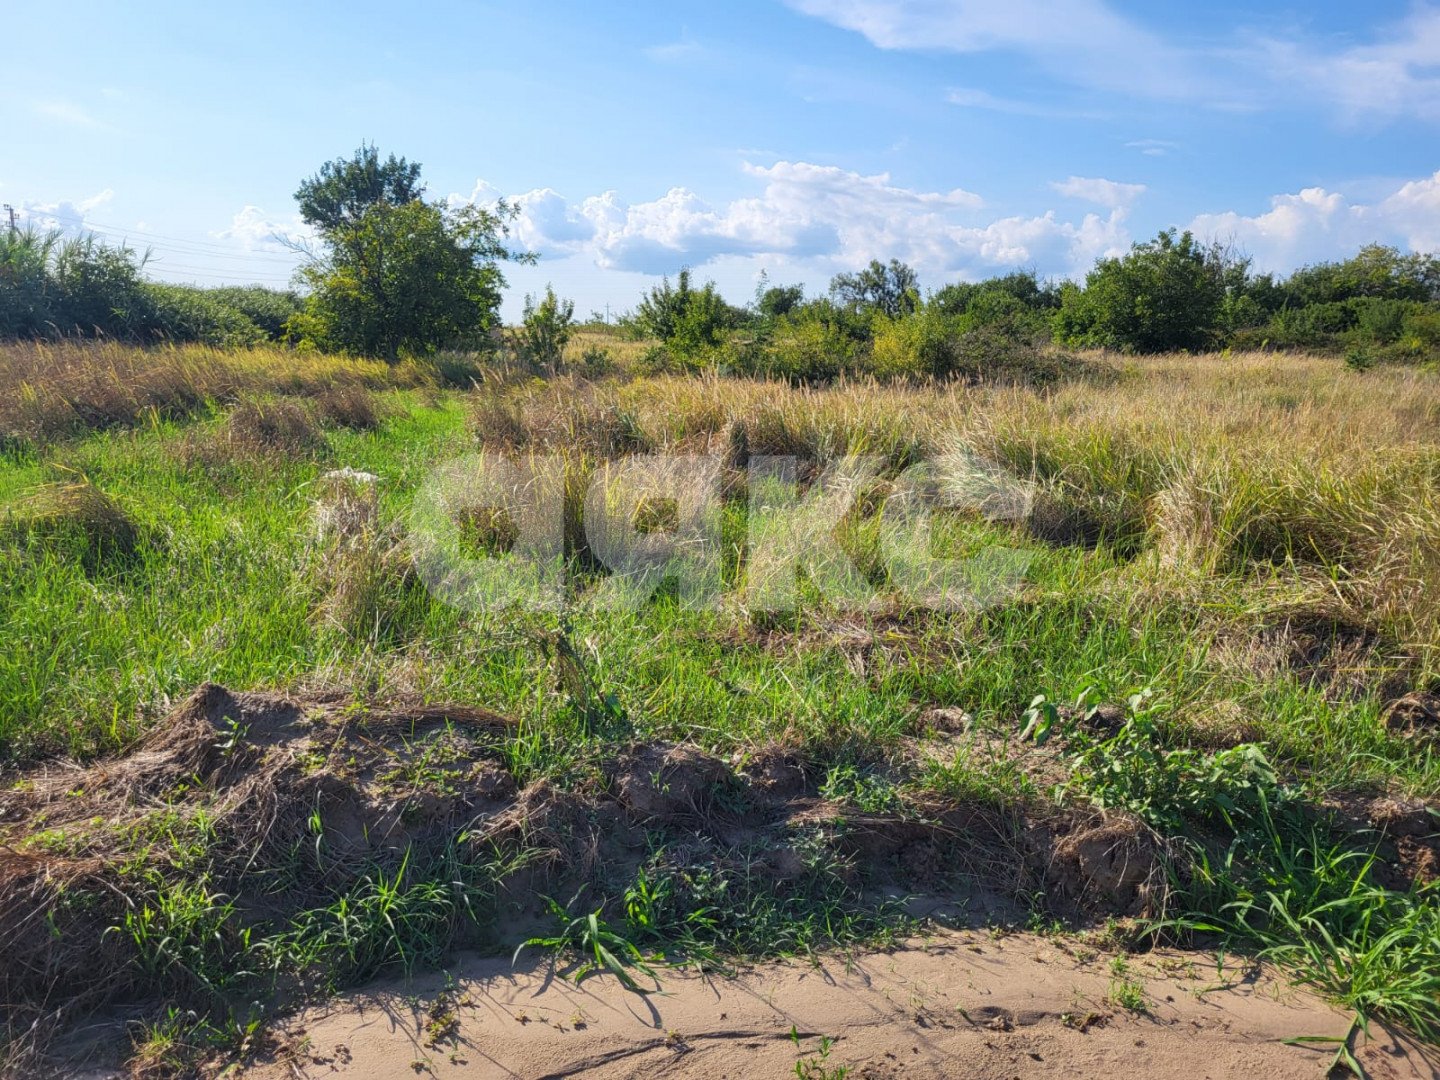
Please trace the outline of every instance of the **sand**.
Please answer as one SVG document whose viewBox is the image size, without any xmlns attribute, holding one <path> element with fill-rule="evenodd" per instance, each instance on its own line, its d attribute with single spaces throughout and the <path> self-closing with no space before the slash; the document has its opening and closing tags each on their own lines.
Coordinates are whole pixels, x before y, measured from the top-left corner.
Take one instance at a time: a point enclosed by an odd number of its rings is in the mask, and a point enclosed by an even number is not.
<svg viewBox="0 0 1440 1080">
<path fill-rule="evenodd" d="M 1349 1018 L 1269 971 L 1217 965 L 1214 955 L 1168 951 L 1128 957 L 1122 977 L 1144 987 L 1145 1011 L 1129 1011 L 1108 1000 L 1116 979 L 1110 958 L 1068 939 L 957 930 L 910 942 L 903 949 L 756 965 L 727 978 L 663 969 L 659 992 L 637 995 L 606 974 L 575 984 L 543 958 L 461 958 L 449 973 L 369 987 L 292 1018 L 265 1059 L 234 1075 L 254 1080 L 525 1077 L 794 1077 L 823 1078 L 1021 1077 L 1190 1078 L 1247 1076 L 1263 1080 L 1324 1077 L 1335 1047 L 1285 1045 L 1296 1036 L 1344 1036 Z M 1376 1027 L 1358 1054 L 1375 1079 L 1440 1076 L 1436 1058 Z"/>
</svg>

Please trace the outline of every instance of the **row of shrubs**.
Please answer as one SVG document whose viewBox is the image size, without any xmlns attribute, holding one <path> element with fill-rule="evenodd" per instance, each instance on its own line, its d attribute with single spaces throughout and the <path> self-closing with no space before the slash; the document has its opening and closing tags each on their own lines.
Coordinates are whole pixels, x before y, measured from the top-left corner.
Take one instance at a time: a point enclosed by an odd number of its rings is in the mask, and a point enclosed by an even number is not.
<svg viewBox="0 0 1440 1080">
<path fill-rule="evenodd" d="M 1294 348 L 1344 353 L 1353 361 L 1440 359 L 1440 259 L 1372 244 L 1348 260 L 1305 267 L 1286 278 L 1253 273 L 1248 260 L 1219 245 L 1203 245 L 1188 233 L 1163 232 L 1124 256 L 1100 260 L 1083 283 L 1042 281 L 1032 272 L 1017 272 L 979 282 L 950 284 L 922 298 L 914 270 L 894 260 L 832 279 L 828 295 L 807 299 L 801 286 L 761 286 L 753 303 L 743 308 L 728 304 L 711 283 L 695 287 L 688 272 L 651 290 L 620 325 L 633 336 L 659 339 L 652 366 L 674 369 L 708 366 L 795 379 L 822 380 L 842 375 L 1051 380 L 1073 363 L 1063 348 L 1104 348 L 1141 353 L 1183 350 Z"/>
<path fill-rule="evenodd" d="M 1440 259 L 1372 244 L 1348 260 L 1307 266 L 1284 278 L 1252 272 L 1250 262 L 1227 248 L 1168 230 L 1119 257 L 1099 260 L 1083 283 L 1042 281 L 1032 272 L 1017 272 L 979 282 L 952 283 L 922 297 L 915 270 L 895 260 L 834 277 L 826 295 L 807 299 L 803 287 L 761 285 L 750 305 L 734 306 L 710 283 L 695 287 L 688 270 L 652 289 L 620 324 L 632 337 L 656 341 L 645 366 L 659 370 L 720 369 L 810 382 L 857 374 L 886 378 L 963 378 L 1047 383 L 1077 364 L 1065 348 L 1104 348 L 1143 353 L 1178 350 L 1297 348 L 1344 353 L 1357 367 L 1384 360 L 1440 360 Z M 84 336 L 135 342 L 184 341 L 229 347 L 284 341 L 294 334 L 305 301 L 294 292 L 259 287 L 203 288 L 147 282 L 142 276 L 144 256 L 94 239 L 27 230 L 0 235 L 0 339 Z M 540 302 L 528 297 L 522 324 L 507 339 L 516 356 L 553 371 L 572 332 L 574 305 L 548 290 Z"/>
<path fill-rule="evenodd" d="M 109 246 L 92 236 L 66 237 L 58 233 L 27 229 L 0 234 L 0 338 L 102 337 L 140 343 L 163 341 L 194 342 L 226 347 L 245 347 L 283 339 L 285 324 L 303 305 L 298 293 L 255 286 L 210 288 L 150 282 L 143 279 L 144 256 L 125 246 Z"/>
</svg>

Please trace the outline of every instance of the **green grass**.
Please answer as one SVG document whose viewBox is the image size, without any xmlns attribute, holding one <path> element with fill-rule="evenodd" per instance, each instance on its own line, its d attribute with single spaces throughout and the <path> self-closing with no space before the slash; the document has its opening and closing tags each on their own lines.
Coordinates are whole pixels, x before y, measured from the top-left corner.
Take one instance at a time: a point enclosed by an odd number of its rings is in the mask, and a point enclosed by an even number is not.
<svg viewBox="0 0 1440 1080">
<path fill-rule="evenodd" d="M 1198 870 L 1174 884 L 1183 909 L 1167 932 L 1211 935 L 1264 954 L 1357 1012 L 1436 1038 L 1440 934 L 1435 891 L 1389 892 L 1374 882 L 1364 848 L 1303 823 L 1290 808 L 1329 793 L 1440 791 L 1440 755 L 1384 731 L 1380 679 L 1357 694 L 1330 693 L 1303 670 L 1235 660 L 1235 643 L 1314 601 L 1314 566 L 1295 561 L 1296 536 L 1338 551 L 1369 526 L 1325 509 L 1394 495 L 1336 486 L 1311 494 L 1240 486 L 1222 522 L 1242 543 L 1176 568 L 1157 557 L 1180 534 L 1178 503 L 1166 504 L 1170 534 L 1132 525 L 1162 483 L 1163 466 L 1151 451 L 1066 428 L 1033 432 L 1027 471 L 1111 512 L 1117 543 L 1051 544 L 1002 525 L 961 522 L 941 542 L 956 552 L 998 542 L 1031 556 L 1020 593 L 983 612 L 843 611 L 803 594 L 797 611 L 753 616 L 732 601 L 696 610 L 664 592 L 634 611 L 600 612 L 579 601 L 565 613 L 468 613 L 443 604 L 389 563 L 346 563 L 317 537 L 313 507 L 321 474 L 343 465 L 379 475 L 378 533 L 404 517 L 430 467 L 474 448 L 474 402 L 452 392 L 387 391 L 375 430 L 319 429 L 319 443 L 304 452 L 218 452 L 228 418 L 223 408 L 6 452 L 0 459 L 0 639 L 25 645 L 0 651 L 0 757 L 7 774 L 55 754 L 85 759 L 124 749 L 201 681 L 236 687 L 339 687 L 362 698 L 398 695 L 483 705 L 517 721 L 498 749 L 517 784 L 546 779 L 564 789 L 604 784 L 601 761 L 619 739 L 683 741 L 731 758 L 779 743 L 800 754 L 824 796 L 862 813 L 889 813 L 931 796 L 998 806 L 1058 798 L 1126 809 L 1172 840 L 1203 838 L 1185 851 Z M 206 822 L 162 819 L 127 844 L 166 850 L 170 874 L 138 869 L 129 884 L 135 905 L 113 931 L 132 941 L 152 983 L 224 1002 L 250 999 L 284 972 L 304 972 L 324 990 L 351 984 L 387 967 L 434 965 L 454 941 L 484 936 L 500 866 L 460 849 L 366 867 L 323 905 L 274 925 L 238 930 L 237 903 L 208 881 Z M 844 869 L 805 849 L 803 877 L 783 895 L 744 865 L 698 870 L 660 848 L 630 877 L 605 883 L 535 944 L 583 953 L 588 964 L 626 979 L 655 956 L 685 956 L 723 967 L 726 956 L 809 952 L 828 943 L 885 940 L 908 926 L 898 912 L 862 906 Z M 1074 783 L 1055 793 L 1026 773 L 1015 740 L 1035 693 L 1121 702 L 1144 688 L 1150 695 L 1119 733 L 1063 736 Z M 764 421 L 814 445 L 836 445 L 838 425 L 855 419 L 899 460 L 935 436 L 899 422 L 905 402 L 872 389 L 792 399 Z M 723 382 L 700 384 L 661 380 L 651 387 L 674 429 L 651 442 L 724 429 Z M 34 492 L 79 483 L 109 501 L 33 523 Z M 916 764 L 927 709 L 964 710 L 973 728 Z M 221 1008 L 201 1041 L 244 1042 L 254 1014 Z M 743 509 L 726 507 L 727 582 L 744 571 Z M 123 552 L 97 543 L 102 518 L 118 509 L 133 530 Z M 620 387 L 638 431 L 652 431 L 642 384 Z M 162 1019 L 152 1031 L 157 1047 L 199 1038 Z M 1143 1009 L 1143 991 L 1117 973 L 1116 1005 Z M 1410 626 L 1381 602 L 1390 592 L 1370 584 L 1378 625 Z M 67 852 L 75 838 L 46 834 L 34 842 Z M 1023 440 L 991 434 L 1008 455 L 1022 454 Z M 422 764 L 416 783 L 440 782 L 440 767 Z M 849 540 L 863 552 L 875 535 L 858 526 Z M 284 892 L 279 878 L 254 883 L 261 892 Z M 1326 563 L 1334 590 L 1350 583 Z"/>
<path fill-rule="evenodd" d="M 0 656 L 0 751 L 13 759 L 57 750 L 84 756 L 124 744 L 174 698 L 207 677 L 236 686 L 356 680 L 475 700 L 540 720 L 547 709 L 533 694 L 544 660 L 516 642 L 545 620 L 464 616 L 435 601 L 419 601 L 402 630 L 388 641 L 337 636 L 313 618 L 318 593 L 305 554 L 311 535 L 311 486 L 321 471 L 342 464 L 381 475 L 382 518 L 400 517 L 426 467 L 469 446 L 458 403 L 430 407 L 402 396 L 403 414 L 373 433 L 327 432 L 324 458 L 243 458 L 209 468 L 186 462 L 178 447 L 195 431 L 165 424 L 145 431 L 96 435 L 56 449 L 50 458 L 114 497 L 151 537 L 124 572 L 87 573 L 70 547 L 8 536 L 12 554 L 1 567 L 0 630 L 8 639 L 46 643 Z M 1435 787 L 1440 768 L 1378 731 L 1375 700 L 1328 702 L 1295 681 L 1250 682 L 1218 669 L 1208 654 L 1207 627 L 1224 607 L 1177 608 L 1135 601 L 1144 570 L 1103 551 L 1032 544 L 1028 585 L 1017 601 L 979 614 L 922 616 L 894 629 L 879 626 L 866 670 L 857 672 L 830 626 L 872 627 L 872 620 L 817 608 L 798 612 L 778 640 L 755 644 L 733 615 L 655 602 L 636 613 L 573 616 L 576 635 L 590 643 L 598 679 L 622 698 L 644 734 L 688 738 L 721 749 L 791 734 L 839 750 L 850 740 L 882 744 L 898 736 L 916 710 L 929 704 L 961 705 L 984 722 L 1011 722 L 1036 688 L 1096 684 L 1111 697 L 1149 686 L 1182 718 L 1217 700 L 1240 704 L 1275 744 L 1276 755 L 1311 774 L 1313 782 L 1396 777 L 1415 790 Z M 13 456 L 0 464 L 0 494 L 21 495 L 55 467 Z"/>
</svg>

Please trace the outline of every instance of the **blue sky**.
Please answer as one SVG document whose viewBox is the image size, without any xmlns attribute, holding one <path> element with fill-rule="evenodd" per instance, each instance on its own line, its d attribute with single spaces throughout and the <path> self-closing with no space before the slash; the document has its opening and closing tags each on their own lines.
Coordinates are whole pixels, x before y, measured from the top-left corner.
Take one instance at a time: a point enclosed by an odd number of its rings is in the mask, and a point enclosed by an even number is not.
<svg viewBox="0 0 1440 1080">
<path fill-rule="evenodd" d="M 739 301 L 751 296 L 759 272 L 821 292 L 831 275 L 877 257 L 910 261 L 928 287 L 1028 266 L 1047 276 L 1079 275 L 1097 259 L 1172 224 L 1233 242 L 1269 269 L 1344 255 L 1372 238 L 1414 249 L 1440 250 L 1440 5 L 1381 1 L 1280 6 L 1079 0 L 745 0 L 731 4 L 435 3 L 36 3 L 14 0 L 5 7 L 6 77 L 0 90 L 0 199 L 34 221 L 93 229 L 152 248 L 151 273 L 170 280 L 284 282 L 296 261 L 273 236 L 299 234 L 292 191 L 319 164 L 369 140 L 423 163 L 431 197 L 519 200 L 519 239 L 542 254 L 540 265 L 511 272 L 512 300 L 551 281 L 581 309 L 626 310 L 656 276 L 689 264 Z"/>
</svg>

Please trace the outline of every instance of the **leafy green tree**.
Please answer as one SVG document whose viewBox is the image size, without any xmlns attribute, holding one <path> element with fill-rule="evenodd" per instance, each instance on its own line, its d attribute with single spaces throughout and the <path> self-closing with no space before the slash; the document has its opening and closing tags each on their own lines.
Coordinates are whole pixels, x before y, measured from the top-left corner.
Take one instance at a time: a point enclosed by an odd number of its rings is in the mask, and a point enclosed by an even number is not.
<svg viewBox="0 0 1440 1080">
<path fill-rule="evenodd" d="M 667 278 L 643 297 L 630 321 L 643 334 L 657 338 L 679 354 L 688 355 L 719 344 L 724 340 L 725 332 L 738 323 L 740 313 L 723 299 L 712 281 L 697 289 L 692 287 L 690 271 L 682 268 L 674 287 Z"/>
<path fill-rule="evenodd" d="M 791 285 L 789 286 L 770 286 L 759 292 L 756 301 L 756 310 L 762 318 L 773 320 L 789 314 L 797 309 L 804 301 L 804 285 Z"/>
<path fill-rule="evenodd" d="M 454 209 L 416 199 L 399 205 L 379 201 L 363 210 L 356 219 L 321 232 L 326 250 L 300 271 L 311 292 L 305 312 L 292 321 L 292 328 L 304 342 L 326 349 L 395 358 L 404 353 L 425 353 L 451 344 L 479 344 L 498 321 L 498 310 L 505 281 L 498 264 L 505 259 L 529 260 L 534 257 L 510 249 L 505 242 L 513 209 L 503 204 L 493 211 L 473 206 Z"/>
<path fill-rule="evenodd" d="M 928 305 L 946 315 L 957 316 L 967 314 L 976 303 L 1011 310 L 1015 308 L 997 297 L 1012 299 L 1026 309 L 1038 312 L 1049 312 L 1059 307 L 1059 288 L 1051 282 L 1041 282 L 1032 271 L 1016 271 L 1009 274 L 976 282 L 962 282 L 949 284 L 936 291 L 929 299 Z"/>
<path fill-rule="evenodd" d="M 324 164 L 316 174 L 302 182 L 295 194 L 302 219 L 324 234 L 345 227 L 356 225 L 366 210 L 377 205 L 402 206 L 422 198 L 426 189 L 420 181 L 421 165 L 391 154 L 382 163 L 377 147 L 363 143 L 350 158 L 338 158 Z"/>
<path fill-rule="evenodd" d="M 1358 298 L 1374 298 L 1423 302 L 1440 300 L 1440 256 L 1418 253 L 1402 254 L 1397 248 L 1372 243 L 1364 247 L 1351 259 L 1308 266 L 1294 272 L 1282 286 L 1292 306 L 1335 303 Z"/>
<path fill-rule="evenodd" d="M 304 312 L 289 320 L 290 331 L 304 342 L 320 348 L 396 358 L 403 353 L 426 353 L 447 345 L 480 343 L 498 322 L 498 309 L 505 281 L 498 264 L 508 258 L 531 262 L 535 256 L 509 248 L 506 241 L 515 210 L 502 201 L 493 210 L 472 206 L 453 208 L 424 200 L 419 165 L 391 155 L 382 162 L 377 149 L 365 143 L 348 159 L 333 160 L 300 186 L 296 194 L 302 217 L 318 230 L 321 249 L 299 273 L 311 290 Z"/>
<path fill-rule="evenodd" d="M 915 312 L 920 304 L 917 274 L 907 265 L 893 259 L 887 265 L 873 259 L 867 268 L 856 273 L 835 275 L 830 284 L 830 293 L 837 303 L 853 309 L 878 312 L 892 319 Z"/>
<path fill-rule="evenodd" d="M 574 301 L 559 299 L 551 286 L 547 285 L 545 295 L 538 302 L 530 295 L 526 295 L 521 325 L 514 335 L 517 352 L 531 365 L 556 369 L 562 360 L 564 349 L 574 332 Z"/>
<path fill-rule="evenodd" d="M 1125 257 L 1099 260 L 1087 276 L 1083 290 L 1071 285 L 1062 288 L 1060 308 L 1055 317 L 1056 336 L 1066 344 L 1112 348 L 1145 353 L 1181 349 L 1203 349 L 1214 345 L 1221 328 L 1228 293 L 1244 281 L 1249 264 L 1233 258 L 1219 245 L 1203 246 L 1188 231 L 1177 236 L 1175 230 L 1161 231 L 1153 241 L 1135 244 Z"/>
</svg>

